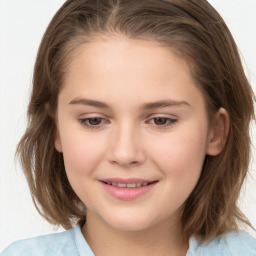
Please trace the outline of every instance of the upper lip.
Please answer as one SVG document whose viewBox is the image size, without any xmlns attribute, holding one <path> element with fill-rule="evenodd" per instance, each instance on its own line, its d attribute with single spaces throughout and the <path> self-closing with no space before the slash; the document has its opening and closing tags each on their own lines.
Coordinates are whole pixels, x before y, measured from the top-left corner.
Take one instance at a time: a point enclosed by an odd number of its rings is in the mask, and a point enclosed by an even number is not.
<svg viewBox="0 0 256 256">
<path fill-rule="evenodd" d="M 152 180 L 136 178 L 129 178 L 125 179 L 121 178 L 108 178 L 106 179 L 101 179 L 100 181 L 104 182 L 108 183 L 106 182 L 117 183 L 127 184 L 138 183 L 151 183 L 156 181 L 158 180 Z"/>
</svg>

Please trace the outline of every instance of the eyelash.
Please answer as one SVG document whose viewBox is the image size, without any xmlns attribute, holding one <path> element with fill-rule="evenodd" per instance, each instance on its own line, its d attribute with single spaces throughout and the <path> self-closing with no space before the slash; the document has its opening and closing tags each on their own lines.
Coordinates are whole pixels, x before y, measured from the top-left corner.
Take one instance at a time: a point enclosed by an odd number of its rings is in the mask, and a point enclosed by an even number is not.
<svg viewBox="0 0 256 256">
<path fill-rule="evenodd" d="M 156 127 L 160 129 L 163 128 L 167 128 L 171 126 L 172 125 L 177 122 L 177 119 L 164 117 L 155 117 L 151 119 L 147 122 L 151 123 L 149 122 L 153 120 L 156 121 L 157 119 L 161 119 L 166 121 L 167 123 L 160 125 L 152 124 L 157 126 Z"/>
<path fill-rule="evenodd" d="M 100 129 L 101 127 L 102 121 L 105 120 L 104 122 L 107 123 L 106 119 L 99 117 L 91 117 L 93 118 L 89 118 L 79 119 L 80 123 L 86 127 L 90 129 Z M 94 120 L 97 119 L 101 121 L 101 123 L 100 124 L 94 125 L 90 124 L 89 122 L 93 120 L 94 118 Z"/>
<path fill-rule="evenodd" d="M 93 118 L 89 118 L 79 119 L 80 123 L 84 126 L 90 129 L 98 129 L 102 128 L 102 124 L 109 122 L 105 119 L 100 117 L 91 117 Z M 155 117 L 146 122 L 149 123 L 152 125 L 156 126 L 156 128 L 160 129 L 167 128 L 171 126 L 177 122 L 177 119 L 170 118 L 164 117 Z M 152 124 L 151 122 L 152 120 L 156 121 L 157 119 L 161 119 L 167 122 L 167 125 L 166 123 L 161 125 Z M 94 125 L 90 124 L 89 122 L 93 120 L 97 119 L 101 123 Z M 103 123 L 101 122 L 104 121 Z"/>
</svg>

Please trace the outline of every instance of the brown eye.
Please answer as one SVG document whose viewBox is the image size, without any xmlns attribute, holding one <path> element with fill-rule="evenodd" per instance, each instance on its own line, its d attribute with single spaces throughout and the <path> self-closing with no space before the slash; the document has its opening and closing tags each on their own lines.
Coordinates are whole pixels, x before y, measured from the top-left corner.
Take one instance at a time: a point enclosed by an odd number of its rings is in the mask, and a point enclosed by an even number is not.
<svg viewBox="0 0 256 256">
<path fill-rule="evenodd" d="M 160 125 L 165 125 L 168 121 L 168 119 L 166 118 L 161 117 L 158 117 L 153 119 L 154 120 L 154 124 L 158 125 L 162 126 Z"/>
<path fill-rule="evenodd" d="M 102 118 L 96 118 L 98 117 L 94 118 L 88 118 L 88 120 L 87 120 L 90 126 L 91 125 L 93 126 L 101 124 L 102 120 Z"/>
<path fill-rule="evenodd" d="M 156 117 L 154 118 L 153 118 L 150 120 L 149 121 L 150 124 L 155 126 L 158 127 L 166 127 L 170 126 L 176 122 L 177 120 L 175 119 L 163 117 Z"/>
<path fill-rule="evenodd" d="M 99 128 L 104 124 L 107 122 L 104 118 L 97 117 L 93 117 L 91 118 L 87 118 L 81 119 L 79 120 L 82 125 L 87 127 L 90 128 Z"/>
</svg>

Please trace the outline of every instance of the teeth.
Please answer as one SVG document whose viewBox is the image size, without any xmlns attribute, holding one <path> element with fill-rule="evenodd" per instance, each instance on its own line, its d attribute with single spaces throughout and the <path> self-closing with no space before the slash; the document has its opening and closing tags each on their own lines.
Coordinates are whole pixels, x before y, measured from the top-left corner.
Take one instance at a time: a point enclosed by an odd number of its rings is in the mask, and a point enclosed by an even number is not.
<svg viewBox="0 0 256 256">
<path fill-rule="evenodd" d="M 149 184 L 148 182 L 138 183 L 133 183 L 127 184 L 123 183 L 107 182 L 108 185 L 110 185 L 121 188 L 127 188 L 125 187 L 130 188 L 134 188 L 148 185 Z"/>
<path fill-rule="evenodd" d="M 130 188 L 134 188 L 138 185 L 135 183 L 131 183 L 133 184 L 127 184 L 127 187 Z"/>
<path fill-rule="evenodd" d="M 126 187 L 126 184 L 120 183 L 118 183 L 117 186 L 121 188 Z"/>
</svg>

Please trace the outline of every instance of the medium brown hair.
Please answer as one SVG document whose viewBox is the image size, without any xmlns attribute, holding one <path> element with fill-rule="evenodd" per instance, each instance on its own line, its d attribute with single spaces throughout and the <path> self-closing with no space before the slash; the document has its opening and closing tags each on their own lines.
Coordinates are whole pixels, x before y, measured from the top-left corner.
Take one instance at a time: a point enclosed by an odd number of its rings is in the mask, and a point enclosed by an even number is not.
<svg viewBox="0 0 256 256">
<path fill-rule="evenodd" d="M 155 41 L 169 47 L 187 61 L 190 67 L 191 73 L 205 96 L 209 117 L 221 107 L 225 108 L 229 115 L 230 126 L 228 138 L 224 149 L 218 156 L 206 156 L 205 162 L 198 184 L 185 203 L 181 219 L 184 237 L 188 238 L 193 235 L 205 241 L 230 231 L 238 229 L 238 222 L 249 223 L 236 205 L 242 185 L 247 173 L 250 156 L 250 147 L 249 124 L 254 115 L 253 104 L 253 93 L 244 73 L 237 47 L 228 28 L 223 20 L 213 7 L 206 0 L 142 0 L 138 1 L 124 0 L 67 0 L 55 15 L 46 30 L 39 49 L 34 70 L 32 94 L 28 109 L 28 127 L 18 146 L 17 150 L 29 185 L 34 202 L 38 210 L 50 223 L 63 226 L 66 230 L 79 222 L 85 221 L 86 215 L 86 209 L 71 187 L 67 178 L 61 153 L 57 152 L 54 146 L 55 116 L 59 92 L 62 86 L 64 76 L 73 52 L 80 45 L 91 40 L 96 36 L 118 34 L 129 38 Z"/>
</svg>

